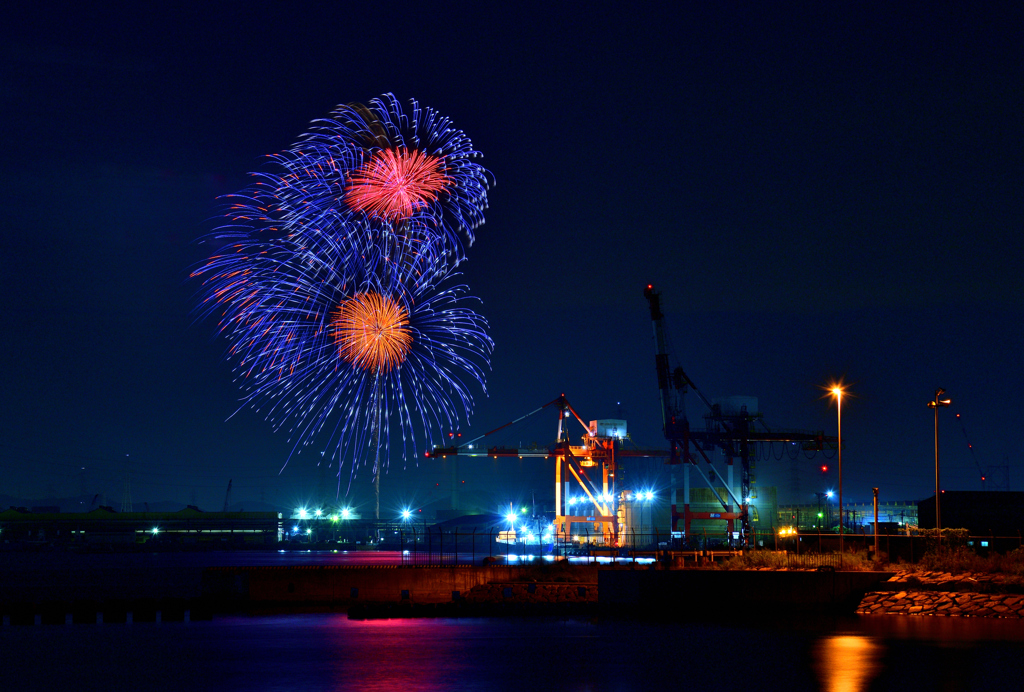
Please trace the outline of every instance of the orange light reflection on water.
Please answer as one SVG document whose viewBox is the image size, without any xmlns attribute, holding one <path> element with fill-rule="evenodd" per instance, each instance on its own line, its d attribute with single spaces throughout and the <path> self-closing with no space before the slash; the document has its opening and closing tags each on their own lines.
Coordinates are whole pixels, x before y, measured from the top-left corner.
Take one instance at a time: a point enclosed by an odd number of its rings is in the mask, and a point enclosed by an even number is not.
<svg viewBox="0 0 1024 692">
<path fill-rule="evenodd" d="M 829 692 L 861 692 L 868 689 L 870 683 L 880 670 L 880 661 L 884 647 L 871 637 L 846 635 L 838 635 L 821 639 L 815 648 L 815 668 L 824 691 Z"/>
</svg>

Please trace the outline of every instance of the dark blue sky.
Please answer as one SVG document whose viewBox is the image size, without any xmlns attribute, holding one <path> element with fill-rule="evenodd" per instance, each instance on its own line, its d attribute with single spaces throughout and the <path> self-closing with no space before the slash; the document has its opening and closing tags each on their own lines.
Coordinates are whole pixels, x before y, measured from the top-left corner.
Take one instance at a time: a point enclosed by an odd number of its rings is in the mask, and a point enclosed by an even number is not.
<svg viewBox="0 0 1024 692">
<path fill-rule="evenodd" d="M 315 492 L 319 480 L 313 459 L 298 457 L 279 475 L 290 446 L 253 411 L 235 412 L 239 394 L 210 323 L 192 324 L 188 268 L 207 252 L 194 241 L 210 229 L 218 195 L 238 190 L 265 156 L 285 148 L 337 103 L 364 101 L 388 91 L 438 109 L 469 135 L 495 177 L 489 211 L 462 271 L 493 328 L 493 369 L 467 433 L 488 431 L 564 393 L 585 418 L 614 417 L 621 405 L 637 444 L 662 447 L 650 320 L 641 287 L 652 281 L 661 291 L 674 356 L 707 396 L 755 395 L 769 427 L 835 430 L 835 412 L 818 387 L 843 376 L 855 397 L 844 404 L 844 494 L 863 502 L 877 485 L 884 499 L 917 500 L 933 492 L 932 415 L 924 403 L 943 385 L 955 402 L 940 420 L 944 488 L 981 489 L 976 467 L 1009 465 L 1010 487 L 1021 489 L 1020 422 L 1024 417 L 1024 297 L 1021 192 L 1024 186 L 1022 9 L 1008 2 L 969 8 L 933 3 L 865 8 L 858 4 L 681 3 L 659 12 L 605 5 L 521 4 L 520 9 L 402 4 L 313 6 L 256 2 L 185 10 L 137 6 L 81 11 L 40 7 L 4 22 L 0 61 L 4 225 L 0 251 L 4 331 L 0 388 L 0 494 L 34 498 L 104 491 L 118 505 L 126 453 L 132 460 L 133 500 L 190 500 L 217 509 L 231 478 L 234 498 L 294 504 Z M 552 470 L 546 462 L 496 464 L 466 461 L 458 469 L 471 487 L 499 494 L 551 493 Z M 383 486 L 387 502 L 426 501 L 449 481 L 437 461 L 404 472 L 396 459 Z M 799 462 L 800 494 L 793 495 L 790 461 L 758 463 L 758 484 L 777 485 L 784 499 L 802 500 L 833 484 L 812 459 Z M 554 435 L 554 421 L 539 416 L 500 444 Z M 642 463 L 633 475 L 666 482 L 660 463 Z M 356 484 L 355 501 L 368 500 L 369 486 Z M 703 414 L 690 396 L 691 419 Z"/>
</svg>

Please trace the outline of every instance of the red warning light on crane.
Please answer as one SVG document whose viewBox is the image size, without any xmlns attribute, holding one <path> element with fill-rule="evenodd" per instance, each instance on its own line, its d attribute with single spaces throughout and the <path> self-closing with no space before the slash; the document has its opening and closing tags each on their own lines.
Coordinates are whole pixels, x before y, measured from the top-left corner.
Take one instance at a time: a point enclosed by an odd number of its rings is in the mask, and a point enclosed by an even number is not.
<svg viewBox="0 0 1024 692">
<path fill-rule="evenodd" d="M 821 468 L 822 473 L 827 473 L 828 469 L 828 466 L 826 465 L 822 465 Z"/>
</svg>

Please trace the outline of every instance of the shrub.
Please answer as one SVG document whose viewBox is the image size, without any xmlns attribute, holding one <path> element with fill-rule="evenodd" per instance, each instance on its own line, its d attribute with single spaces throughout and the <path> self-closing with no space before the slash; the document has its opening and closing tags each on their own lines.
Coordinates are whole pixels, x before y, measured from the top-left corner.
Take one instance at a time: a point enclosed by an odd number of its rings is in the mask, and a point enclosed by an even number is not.
<svg viewBox="0 0 1024 692">
<path fill-rule="evenodd" d="M 721 563 L 717 568 L 731 570 L 756 569 L 813 569 L 825 564 L 832 565 L 831 556 L 807 555 L 799 556 L 782 552 L 763 550 L 754 550 L 731 558 Z M 876 563 L 864 552 L 848 552 L 843 554 L 841 569 L 847 571 L 873 571 L 877 569 Z"/>
<path fill-rule="evenodd" d="M 790 566 L 786 554 L 773 551 L 754 550 L 745 552 L 740 555 L 730 558 L 720 564 L 723 569 L 757 569 L 761 568 L 782 569 Z"/>
</svg>

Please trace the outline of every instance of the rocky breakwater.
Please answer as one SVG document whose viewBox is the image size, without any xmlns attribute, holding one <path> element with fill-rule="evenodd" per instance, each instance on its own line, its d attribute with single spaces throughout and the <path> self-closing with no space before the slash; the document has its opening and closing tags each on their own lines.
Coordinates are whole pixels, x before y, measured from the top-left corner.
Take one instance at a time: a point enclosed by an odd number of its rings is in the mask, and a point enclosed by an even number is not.
<svg viewBox="0 0 1024 692">
<path fill-rule="evenodd" d="M 922 572 L 901 571 L 864 596 L 855 612 L 864 615 L 912 615 L 916 616 L 1024 618 L 1024 580 L 1003 574 Z"/>
</svg>

